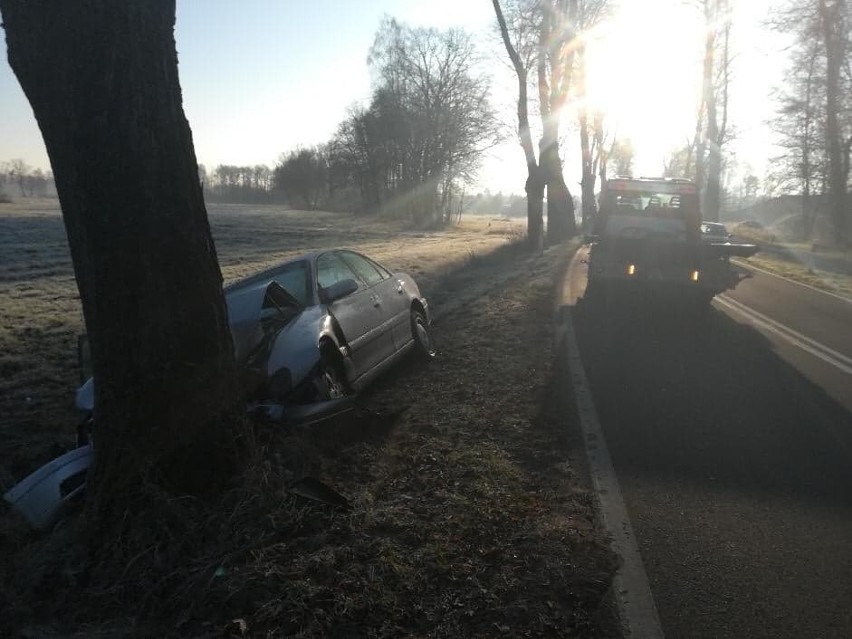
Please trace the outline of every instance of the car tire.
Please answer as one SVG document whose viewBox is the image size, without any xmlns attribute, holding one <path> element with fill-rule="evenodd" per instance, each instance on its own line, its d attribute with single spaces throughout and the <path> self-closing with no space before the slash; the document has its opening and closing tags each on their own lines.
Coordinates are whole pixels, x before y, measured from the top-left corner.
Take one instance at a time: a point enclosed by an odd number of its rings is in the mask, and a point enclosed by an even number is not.
<svg viewBox="0 0 852 639">
<path fill-rule="evenodd" d="M 314 380 L 314 387 L 316 391 L 316 396 L 318 401 L 327 401 L 344 398 L 350 394 L 349 386 L 344 373 L 343 368 L 339 361 L 327 352 L 323 352 L 321 358 Z"/>
<path fill-rule="evenodd" d="M 411 313 L 411 324 L 412 338 L 414 342 L 414 348 L 415 352 L 420 359 L 428 361 L 435 357 L 434 343 L 432 339 L 430 327 L 425 315 L 422 311 L 414 309 Z"/>
</svg>

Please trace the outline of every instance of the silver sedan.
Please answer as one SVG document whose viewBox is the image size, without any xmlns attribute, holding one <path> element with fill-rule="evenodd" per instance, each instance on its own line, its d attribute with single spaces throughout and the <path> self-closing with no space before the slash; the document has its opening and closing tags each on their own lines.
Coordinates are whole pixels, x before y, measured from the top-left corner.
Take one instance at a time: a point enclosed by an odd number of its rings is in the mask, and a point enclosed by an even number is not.
<svg viewBox="0 0 852 639">
<path fill-rule="evenodd" d="M 428 359 L 434 355 L 431 337 L 429 308 L 412 277 L 405 273 L 393 272 L 365 256 L 349 250 L 333 250 L 308 254 L 226 287 L 225 294 L 235 355 L 249 412 L 288 424 L 305 424 L 325 419 L 351 407 L 353 395 L 411 350 Z M 94 404 L 94 381 L 90 377 L 77 391 L 76 404 L 86 417 L 79 430 L 79 447 L 44 465 L 7 492 L 3 497 L 36 528 L 47 528 L 85 488 L 85 475 L 92 458 L 93 444 L 88 440 Z"/>
<path fill-rule="evenodd" d="M 425 359 L 435 355 L 430 330 L 429 306 L 412 277 L 405 273 L 392 271 L 363 255 L 349 250 L 329 250 L 305 255 L 230 285 L 224 290 L 237 363 L 245 396 L 251 407 L 264 411 L 272 418 L 288 421 L 301 421 L 325 415 L 328 411 L 318 404 L 341 399 L 362 389 L 409 351 L 415 351 Z M 94 382 L 91 378 L 77 391 L 77 407 L 86 414 L 91 414 L 94 406 Z"/>
<path fill-rule="evenodd" d="M 350 250 L 332 250 L 309 254 L 229 286 L 225 291 L 238 365 L 248 375 L 247 386 L 252 387 L 252 380 L 262 381 L 249 392 L 260 391 L 263 399 L 300 404 L 339 398 L 362 389 L 411 349 L 427 359 L 433 355 L 428 304 L 411 276 L 401 272 L 393 272 L 368 257 Z"/>
</svg>

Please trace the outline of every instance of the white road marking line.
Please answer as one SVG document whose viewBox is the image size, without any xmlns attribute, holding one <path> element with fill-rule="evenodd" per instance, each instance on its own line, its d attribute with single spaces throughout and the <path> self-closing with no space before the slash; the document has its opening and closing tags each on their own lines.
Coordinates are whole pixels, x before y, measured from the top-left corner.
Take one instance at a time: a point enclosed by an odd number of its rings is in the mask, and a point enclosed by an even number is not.
<svg viewBox="0 0 852 639">
<path fill-rule="evenodd" d="M 839 369 L 847 374 L 852 374 L 852 358 L 851 358 L 786 326 L 725 295 L 716 297 L 716 301 L 723 306 L 744 316 L 752 323 L 774 333 L 789 343 L 813 355 L 823 361 Z"/>
<path fill-rule="evenodd" d="M 733 259 L 734 263 L 744 268 L 754 270 L 774 277 L 828 296 L 833 297 L 845 302 L 852 304 L 852 298 L 847 297 L 834 292 L 819 288 L 812 285 L 801 282 L 754 265 L 743 259 Z"/>
<path fill-rule="evenodd" d="M 569 311 L 564 313 L 564 339 L 573 389 L 575 394 L 592 481 L 600 507 L 603 522 L 612 539 L 612 548 L 623 559 L 614 579 L 614 592 L 626 637 L 641 639 L 662 639 L 664 636 L 647 577 L 618 481 L 598 418 L 577 344 L 570 311 L 567 307 L 562 307 Z"/>
</svg>

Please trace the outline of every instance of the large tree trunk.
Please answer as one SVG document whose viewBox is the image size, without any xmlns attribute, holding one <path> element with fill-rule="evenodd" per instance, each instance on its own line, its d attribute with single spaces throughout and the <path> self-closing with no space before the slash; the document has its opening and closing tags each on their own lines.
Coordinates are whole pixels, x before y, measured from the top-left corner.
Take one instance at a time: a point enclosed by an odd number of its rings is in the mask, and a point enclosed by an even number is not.
<svg viewBox="0 0 852 639">
<path fill-rule="evenodd" d="M 596 178 L 589 133 L 587 112 L 585 108 L 581 108 L 579 114 L 582 175 L 581 181 L 582 211 L 582 229 L 588 229 L 596 213 L 596 209 L 594 193 Z M 597 151 L 603 155 L 603 150 L 600 146 Z M 603 145 L 601 140 L 599 144 Z"/>
<path fill-rule="evenodd" d="M 569 46 L 566 53 L 563 49 L 575 36 L 564 26 L 575 22 L 567 16 L 568 7 L 565 3 L 547 4 L 543 6 L 539 35 L 538 80 L 539 106 L 542 123 L 542 137 L 539 144 L 539 165 L 544 172 L 547 186 L 547 240 L 552 244 L 568 239 L 576 234 L 573 199 L 564 179 L 562 162 L 559 151 L 559 122 L 566 99 L 574 65 L 575 49 Z M 573 12 L 572 17 L 576 17 L 576 2 L 572 2 Z"/>
<path fill-rule="evenodd" d="M 707 29 L 703 67 L 703 97 L 704 113 L 706 117 L 706 134 L 701 146 L 703 155 L 706 148 L 705 180 L 703 184 L 703 198 L 702 213 L 703 219 L 715 221 L 719 220 L 721 164 L 721 146 L 719 142 L 719 132 L 716 105 L 716 88 L 714 84 L 714 65 L 716 53 L 716 43 L 715 26 L 711 24 L 715 14 L 706 7 L 705 14 Z"/>
<path fill-rule="evenodd" d="M 203 492 L 228 475 L 236 460 L 232 412 L 237 400 L 236 371 L 219 270 L 200 185 L 190 129 L 183 112 L 174 39 L 175 0 L 124 2 L 105 0 L 0 0 L 11 65 L 31 104 L 42 133 L 54 173 L 91 346 L 94 375 L 97 382 L 95 421 L 96 461 L 93 480 L 96 516 L 119 516 L 141 480 L 177 492 Z"/>
<path fill-rule="evenodd" d="M 546 180 L 542 169 L 533 163 L 528 168 L 528 176 L 525 186 L 527 198 L 528 245 L 532 251 L 538 253 L 543 250 L 544 233 L 543 218 L 543 205 Z"/>
<path fill-rule="evenodd" d="M 500 5 L 499 0 L 492 0 L 503 42 L 515 70 L 518 83 L 518 98 L 517 107 L 519 140 L 524 154 L 527 167 L 527 178 L 525 189 L 527 196 L 527 239 L 530 249 L 534 252 L 540 252 L 543 247 L 544 230 L 543 221 L 543 204 L 545 179 L 539 164 L 536 160 L 529 121 L 528 104 L 527 70 L 522 61 L 509 36 L 508 28 Z"/>
<path fill-rule="evenodd" d="M 549 243 L 556 243 L 573 237 L 576 233 L 576 226 L 573 199 L 565 182 L 562 167 L 562 163 L 559 153 L 558 142 L 549 136 L 542 139 L 540 151 L 540 164 L 545 176 L 547 188 L 547 238 Z"/>
</svg>

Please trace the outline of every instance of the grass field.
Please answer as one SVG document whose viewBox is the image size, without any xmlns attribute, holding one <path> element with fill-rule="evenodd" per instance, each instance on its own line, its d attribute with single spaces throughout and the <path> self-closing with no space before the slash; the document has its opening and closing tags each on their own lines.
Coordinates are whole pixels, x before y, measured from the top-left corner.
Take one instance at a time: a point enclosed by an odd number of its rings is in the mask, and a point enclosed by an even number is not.
<svg viewBox="0 0 852 639">
<path fill-rule="evenodd" d="M 0 490 L 73 443 L 76 417 L 72 396 L 78 383 L 76 337 L 84 331 L 80 304 L 57 199 L 25 199 L 9 204 L 0 204 L 0 417 L 0 437 L 4 443 L 0 457 Z M 404 269 L 414 276 L 427 296 L 435 292 L 435 284 L 449 271 L 510 241 L 522 232 L 516 223 L 498 219 L 474 218 L 449 229 L 430 233 L 406 231 L 398 222 L 323 212 L 292 211 L 279 206 L 213 205 L 208 210 L 223 276 L 227 283 L 308 250 L 344 246 L 360 250 L 395 269 Z"/>
<path fill-rule="evenodd" d="M 518 248 L 519 227 L 496 219 L 476 219 L 434 234 L 408 231 L 391 222 L 259 207 L 210 206 L 210 215 L 226 281 L 234 279 L 308 249 L 347 245 L 414 274 L 439 317 L 434 332 L 439 355 L 427 365 L 408 360 L 362 394 L 354 417 L 305 432 L 277 428 L 258 431 L 256 455 L 230 491 L 214 501 L 167 497 L 121 520 L 121 534 L 104 547 L 92 545 L 79 510 L 45 535 L 35 535 L 0 506 L 0 546 L 17 549 L 0 557 L 0 635 L 14 637 L 390 637 L 617 636 L 608 597 L 617 563 L 598 524 L 594 499 L 582 478 L 582 445 L 562 369 L 554 356 L 554 283 L 570 256 L 570 248 L 558 245 L 533 258 Z M 74 336 L 83 328 L 59 214 L 47 203 L 0 205 L 0 310 L 2 314 L 2 459 L 7 484 L 73 442 Z M 309 502 L 288 493 L 293 479 L 314 476 L 346 496 L 352 508 L 344 511 Z"/>
</svg>

